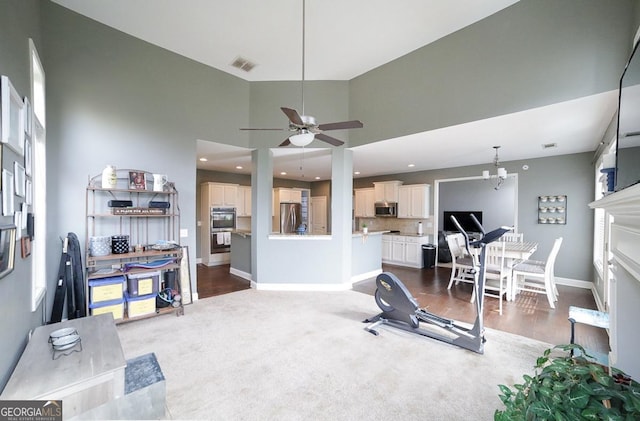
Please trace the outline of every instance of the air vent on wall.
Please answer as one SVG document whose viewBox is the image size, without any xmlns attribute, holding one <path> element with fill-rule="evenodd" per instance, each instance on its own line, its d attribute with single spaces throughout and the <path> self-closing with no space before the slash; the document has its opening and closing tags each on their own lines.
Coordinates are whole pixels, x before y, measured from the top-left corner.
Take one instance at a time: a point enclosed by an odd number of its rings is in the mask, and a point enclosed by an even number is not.
<svg viewBox="0 0 640 421">
<path fill-rule="evenodd" d="M 256 65 L 257 64 L 253 63 L 246 59 L 239 56 L 234 59 L 234 61 L 230 64 L 234 67 L 242 70 L 246 72 L 248 72 L 252 70 Z"/>
<path fill-rule="evenodd" d="M 547 144 L 542 144 L 543 149 L 557 148 L 557 143 L 549 143 Z"/>
</svg>

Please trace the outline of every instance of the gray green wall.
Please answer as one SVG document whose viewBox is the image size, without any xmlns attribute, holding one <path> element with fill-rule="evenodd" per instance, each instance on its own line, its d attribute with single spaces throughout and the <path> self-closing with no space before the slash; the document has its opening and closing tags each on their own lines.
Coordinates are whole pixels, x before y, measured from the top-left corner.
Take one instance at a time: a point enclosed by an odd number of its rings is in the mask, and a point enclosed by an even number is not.
<svg viewBox="0 0 640 421">
<path fill-rule="evenodd" d="M 350 81 L 350 114 L 366 123 L 363 129 L 351 132 L 352 146 L 497 116 L 617 89 L 619 79 L 628 56 L 634 31 L 632 7 L 638 2 L 627 0 L 608 2 L 597 0 L 562 1 L 552 0 L 523 0 L 491 16 Z"/>
<path fill-rule="evenodd" d="M 31 296 L 32 256 L 22 260 L 20 250 L 20 243 L 16 242 L 15 265 L 13 272 L 0 279 L 0 296 L 5 297 L 0 318 L 0 330 L 3 336 L 0 345 L 0 390 L 4 387 L 27 342 L 28 334 L 30 330 L 43 324 L 45 318 L 42 305 L 35 312 L 31 312 Z M 0 1 L 0 74 L 8 76 L 16 89 L 22 97 L 26 96 L 30 98 L 30 75 L 28 38 L 32 38 L 41 56 L 43 51 L 40 22 L 39 0 L 26 0 L 24 1 Z M 24 163 L 24 159 L 6 147 L 2 147 L 2 167 L 13 171 L 13 161 Z M 52 256 L 59 256 L 61 248 L 56 236 L 50 239 L 34 238 L 34 241 L 46 241 Z M 0 216 L 0 225 L 13 224 L 13 217 Z M 19 209 L 20 197 L 14 197 L 16 209 Z M 56 273 L 50 272 L 52 279 Z M 67 233 L 61 233 L 62 237 Z"/>
</svg>

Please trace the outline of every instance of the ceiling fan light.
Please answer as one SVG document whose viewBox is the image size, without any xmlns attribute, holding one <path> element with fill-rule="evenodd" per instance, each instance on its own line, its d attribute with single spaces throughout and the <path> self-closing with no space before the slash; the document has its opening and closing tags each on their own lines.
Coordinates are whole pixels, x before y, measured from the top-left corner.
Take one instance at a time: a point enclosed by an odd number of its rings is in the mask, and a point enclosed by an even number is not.
<svg viewBox="0 0 640 421">
<path fill-rule="evenodd" d="M 309 145 L 313 140 L 314 140 L 315 134 L 307 131 L 301 131 L 300 133 L 290 136 L 289 139 L 290 141 L 293 145 L 301 147 Z"/>
</svg>

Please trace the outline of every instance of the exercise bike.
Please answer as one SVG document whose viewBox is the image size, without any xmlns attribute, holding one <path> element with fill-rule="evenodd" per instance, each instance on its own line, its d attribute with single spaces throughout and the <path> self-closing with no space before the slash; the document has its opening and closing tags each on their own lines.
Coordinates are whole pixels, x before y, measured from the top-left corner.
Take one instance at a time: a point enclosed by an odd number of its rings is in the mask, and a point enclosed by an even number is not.
<svg viewBox="0 0 640 421">
<path fill-rule="evenodd" d="M 466 250 L 473 259 L 473 269 L 475 301 L 476 317 L 473 327 L 462 326 L 459 322 L 436 315 L 420 308 L 417 302 L 405 286 L 393 273 L 385 272 L 378 275 L 376 279 L 375 301 L 383 312 L 373 317 L 367 319 L 362 322 L 371 324 L 364 329 L 377 336 L 379 332 L 373 328 L 379 325 L 384 324 L 416 334 L 428 337 L 455 345 L 478 353 L 483 354 L 485 340 L 484 335 L 483 314 L 485 274 L 485 254 L 487 244 L 496 241 L 506 232 L 510 231 L 513 227 L 502 227 L 486 233 L 473 214 L 470 215 L 482 234 L 479 239 L 471 241 L 468 234 L 452 215 L 451 219 L 457 228 L 464 236 Z M 471 253 L 471 248 L 481 249 L 479 253 Z M 427 324 L 427 328 L 420 327 L 421 322 Z"/>
</svg>

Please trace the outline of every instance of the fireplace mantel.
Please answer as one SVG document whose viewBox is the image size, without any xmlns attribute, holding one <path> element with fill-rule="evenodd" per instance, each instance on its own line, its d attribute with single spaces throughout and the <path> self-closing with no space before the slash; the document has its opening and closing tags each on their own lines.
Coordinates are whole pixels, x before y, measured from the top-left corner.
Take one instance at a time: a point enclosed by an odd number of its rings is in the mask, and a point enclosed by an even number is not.
<svg viewBox="0 0 640 421">
<path fill-rule="evenodd" d="M 610 250 L 613 258 L 609 261 L 610 274 L 610 364 L 624 371 L 635 379 L 640 379 L 640 339 L 637 334 L 637 326 L 640 321 L 640 183 L 633 186 L 605 197 L 588 205 L 592 208 L 601 208 L 614 217 L 610 230 Z"/>
</svg>

